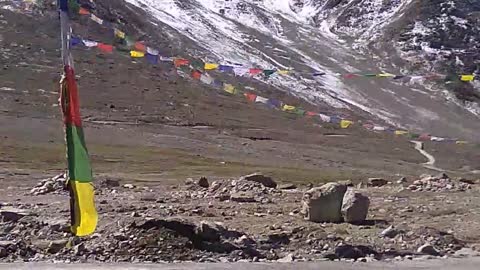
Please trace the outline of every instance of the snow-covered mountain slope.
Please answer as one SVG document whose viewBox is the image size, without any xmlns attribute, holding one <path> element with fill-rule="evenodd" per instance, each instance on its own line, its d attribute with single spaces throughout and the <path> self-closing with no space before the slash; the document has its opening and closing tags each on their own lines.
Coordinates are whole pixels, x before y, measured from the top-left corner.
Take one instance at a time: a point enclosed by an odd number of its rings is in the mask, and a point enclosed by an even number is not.
<svg viewBox="0 0 480 270">
<path fill-rule="evenodd" d="M 323 71 L 326 75 L 315 78 L 306 74 L 294 76 L 276 76 L 264 82 L 277 87 L 279 91 L 287 91 L 313 103 L 324 102 L 334 107 L 365 111 L 390 123 L 443 136 L 454 136 L 476 140 L 480 140 L 480 111 L 475 96 L 476 90 L 468 89 L 462 84 L 462 91 L 467 91 L 467 103 L 458 100 L 452 92 L 446 90 L 444 82 L 439 85 L 431 83 L 408 83 L 376 78 L 363 78 L 347 79 L 339 75 L 349 72 L 358 72 L 423 73 L 433 71 L 468 73 L 475 72 L 477 60 L 465 57 L 469 50 L 478 46 L 478 23 L 470 24 L 471 13 L 478 9 L 477 3 L 463 11 L 455 5 L 466 0 L 437 1 L 399 0 L 383 1 L 375 0 L 171 0 L 124 0 L 128 3 L 141 9 L 149 15 L 150 21 L 178 43 L 178 36 L 186 37 L 195 45 L 195 49 L 187 43 L 180 44 L 188 54 L 223 63 L 234 63 L 265 68 L 292 68 L 300 72 Z M 458 32 L 458 27 L 467 31 L 454 43 L 448 39 L 449 33 Z M 448 51 L 455 55 L 457 65 L 451 66 L 451 59 L 443 60 L 438 56 Z M 447 47 L 447 43 L 458 47 Z M 437 58 L 432 59 L 433 52 Z"/>
</svg>

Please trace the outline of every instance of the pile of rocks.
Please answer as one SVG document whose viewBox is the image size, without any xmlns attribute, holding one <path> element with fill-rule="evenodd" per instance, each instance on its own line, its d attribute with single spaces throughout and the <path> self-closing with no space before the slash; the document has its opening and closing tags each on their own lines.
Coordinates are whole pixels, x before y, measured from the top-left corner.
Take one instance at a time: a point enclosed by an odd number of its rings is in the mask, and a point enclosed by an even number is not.
<svg viewBox="0 0 480 270">
<path fill-rule="evenodd" d="M 35 195 L 42 195 L 50 193 L 57 193 L 66 190 L 67 178 L 66 172 L 53 177 L 41 180 L 37 185 L 37 186 L 32 189 L 31 188 L 30 194 Z"/>
<path fill-rule="evenodd" d="M 472 188 L 470 184 L 462 181 L 456 181 L 452 179 L 446 174 L 443 173 L 436 176 L 428 175 L 422 175 L 419 180 L 415 180 L 412 184 L 407 187 L 407 189 L 420 192 L 421 191 L 437 192 L 448 191 L 465 191 Z"/>
<path fill-rule="evenodd" d="M 224 201 L 228 200 L 238 202 L 258 202 L 267 203 L 271 201 L 268 197 L 269 194 L 278 194 L 281 192 L 276 189 L 277 183 L 269 177 L 257 173 L 230 180 L 221 180 L 215 181 L 209 184 L 207 179 L 203 177 L 199 179 L 196 183 L 193 180 L 187 181 L 187 185 L 189 185 L 194 192 L 192 192 L 191 197 L 202 198 L 213 198 L 221 200 L 219 201 Z"/>
</svg>

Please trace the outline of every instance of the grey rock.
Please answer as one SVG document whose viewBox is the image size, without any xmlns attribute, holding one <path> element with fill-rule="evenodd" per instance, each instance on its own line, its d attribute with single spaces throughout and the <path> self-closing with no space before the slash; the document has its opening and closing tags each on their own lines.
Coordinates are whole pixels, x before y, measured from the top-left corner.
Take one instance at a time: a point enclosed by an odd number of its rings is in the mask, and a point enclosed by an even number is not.
<svg viewBox="0 0 480 270">
<path fill-rule="evenodd" d="M 236 192 L 230 195 L 230 199 L 231 201 L 240 202 L 256 202 L 254 194 L 251 192 L 246 191 L 244 192 Z"/>
<path fill-rule="evenodd" d="M 209 188 L 210 184 L 209 186 L 209 182 L 207 178 L 206 177 L 202 177 L 197 181 L 197 185 L 204 188 Z"/>
<path fill-rule="evenodd" d="M 335 248 L 335 255 L 340 258 L 353 259 L 357 259 L 368 256 L 369 255 L 376 255 L 378 254 L 375 250 L 370 247 L 361 245 L 353 246 L 355 245 L 340 245 Z"/>
<path fill-rule="evenodd" d="M 127 189 L 133 189 L 136 187 L 132 184 L 124 184 L 123 187 Z"/>
<path fill-rule="evenodd" d="M 425 244 L 421 246 L 417 249 L 417 251 L 418 253 L 427 254 L 427 255 L 438 256 L 440 255 L 440 252 L 433 246 L 429 244 Z"/>
<path fill-rule="evenodd" d="M 0 220 L 4 222 L 16 222 L 22 218 L 29 215 L 31 214 L 27 211 L 23 209 L 12 208 L 10 207 L 0 208 Z"/>
<path fill-rule="evenodd" d="M 402 184 L 407 182 L 407 178 L 405 177 L 401 177 L 398 181 L 397 179 L 397 184 Z"/>
<path fill-rule="evenodd" d="M 365 221 L 367 216 L 370 204 L 369 198 L 358 192 L 352 190 L 348 190 L 345 194 L 343 198 L 342 207 L 342 215 L 345 222 L 352 223 L 360 223 Z"/>
<path fill-rule="evenodd" d="M 295 189 L 298 187 L 294 184 L 288 183 L 283 183 L 285 184 L 281 184 L 277 186 L 278 189 L 287 190 Z"/>
<path fill-rule="evenodd" d="M 369 178 L 368 181 L 367 185 L 371 187 L 380 187 L 388 184 L 388 181 L 382 178 Z"/>
<path fill-rule="evenodd" d="M 0 258 L 4 258 L 8 256 L 8 253 L 6 248 L 2 247 L 0 247 Z"/>
<path fill-rule="evenodd" d="M 347 189 L 347 186 L 337 183 L 328 183 L 322 186 L 310 189 L 304 195 L 302 201 L 302 213 L 306 219 L 315 222 L 341 222 L 343 219 L 341 211 L 343 199 L 345 193 Z"/>
<path fill-rule="evenodd" d="M 271 178 L 263 175 L 259 173 L 255 173 L 253 174 L 247 175 L 240 178 L 240 180 L 244 180 L 256 182 L 261 184 L 266 187 L 272 188 L 276 188 L 277 187 L 277 183 Z"/>
<path fill-rule="evenodd" d="M 295 259 L 294 255 L 293 253 L 289 253 L 289 254 L 282 258 L 277 260 L 277 262 L 284 263 L 290 263 L 294 261 Z"/>
<path fill-rule="evenodd" d="M 393 238 L 398 235 L 398 231 L 395 229 L 393 225 L 390 226 L 381 232 L 380 235 L 383 237 Z"/>
<path fill-rule="evenodd" d="M 0 247 L 3 248 L 7 248 L 7 247 L 15 245 L 15 242 L 11 241 L 0 241 Z"/>
<path fill-rule="evenodd" d="M 59 240 L 55 240 L 50 242 L 48 246 L 47 251 L 48 253 L 55 254 L 59 252 L 64 248 L 65 248 L 68 242 L 69 241 L 65 239 L 61 239 Z"/>
</svg>

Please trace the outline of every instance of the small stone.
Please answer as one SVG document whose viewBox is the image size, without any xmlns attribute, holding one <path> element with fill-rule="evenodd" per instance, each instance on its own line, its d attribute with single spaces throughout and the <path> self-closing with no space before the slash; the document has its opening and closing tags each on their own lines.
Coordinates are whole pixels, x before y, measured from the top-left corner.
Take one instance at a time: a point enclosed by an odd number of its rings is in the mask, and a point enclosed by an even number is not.
<svg viewBox="0 0 480 270">
<path fill-rule="evenodd" d="M 9 208 L 2 208 L 0 211 L 0 220 L 4 222 L 16 222 L 22 218 L 30 214 L 30 213 L 23 209 Z"/>
<path fill-rule="evenodd" d="M 410 185 L 406 188 L 412 191 L 414 191 L 418 189 L 417 185 L 413 184 L 414 185 Z"/>
<path fill-rule="evenodd" d="M 292 184 L 285 183 L 283 184 L 278 185 L 278 187 L 276 188 L 284 190 L 289 190 L 296 189 L 297 187 L 296 185 Z"/>
<path fill-rule="evenodd" d="M 248 192 L 247 191 L 243 192 L 236 192 L 230 195 L 230 199 L 231 201 L 240 202 L 256 202 L 254 194 L 252 192 Z"/>
<path fill-rule="evenodd" d="M 244 180 L 256 182 L 261 184 L 266 187 L 272 188 L 276 188 L 277 187 L 277 183 L 271 178 L 263 175 L 259 173 L 255 173 L 253 174 L 247 175 L 240 178 L 240 180 Z"/>
<path fill-rule="evenodd" d="M 472 185 L 475 185 L 476 183 L 475 181 L 470 179 L 461 178 L 457 180 L 459 181 L 459 182 Z"/>
<path fill-rule="evenodd" d="M 129 189 L 133 189 L 136 187 L 132 184 L 124 184 L 123 187 Z"/>
<path fill-rule="evenodd" d="M 209 182 L 207 178 L 206 177 L 202 177 L 197 181 L 197 185 L 204 188 L 209 188 Z"/>
<path fill-rule="evenodd" d="M 392 224 L 391 226 L 390 226 L 386 229 L 382 231 L 380 235 L 383 237 L 394 238 L 396 235 L 397 237 L 398 232 L 394 227 Z"/>
<path fill-rule="evenodd" d="M 440 179 L 449 179 L 449 176 L 445 173 L 441 173 L 436 176 L 433 178 Z"/>
<path fill-rule="evenodd" d="M 50 242 L 49 245 L 46 250 L 48 253 L 55 254 L 59 252 L 64 248 L 65 248 L 68 242 L 69 241 L 65 239 L 61 239 L 59 240 L 55 240 Z"/>
<path fill-rule="evenodd" d="M 360 262 L 365 262 L 363 263 L 367 262 L 367 258 L 363 257 L 361 258 L 359 258 L 355 261 Z"/>
<path fill-rule="evenodd" d="M 433 246 L 429 244 L 425 244 L 421 246 L 417 249 L 418 254 L 419 253 L 435 256 L 439 256 L 440 254 L 438 250 Z"/>
<path fill-rule="evenodd" d="M 407 178 L 405 177 L 401 177 L 398 181 L 397 179 L 397 184 L 402 184 L 407 182 Z"/>
<path fill-rule="evenodd" d="M 277 260 L 277 262 L 284 263 L 289 263 L 294 261 L 295 259 L 294 255 L 292 254 L 294 253 L 289 253 L 289 254 L 282 258 Z"/>
<path fill-rule="evenodd" d="M 367 186 L 374 187 L 380 187 L 388 184 L 388 181 L 382 178 L 369 178 L 368 181 Z"/>
</svg>

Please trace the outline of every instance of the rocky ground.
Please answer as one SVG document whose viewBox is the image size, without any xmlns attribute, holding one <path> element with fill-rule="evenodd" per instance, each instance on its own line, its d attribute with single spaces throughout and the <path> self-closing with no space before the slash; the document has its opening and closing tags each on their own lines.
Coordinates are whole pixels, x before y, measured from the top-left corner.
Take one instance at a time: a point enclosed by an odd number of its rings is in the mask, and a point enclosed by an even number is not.
<svg viewBox="0 0 480 270">
<path fill-rule="evenodd" d="M 407 178 L 385 180 L 377 178 L 366 180 L 355 185 L 348 181 L 327 184 L 344 190 L 339 192 L 319 187 L 281 183 L 262 175 L 255 175 L 211 181 L 206 178 L 188 179 L 184 183 L 165 186 L 139 184 L 104 178 L 96 184 L 96 196 L 100 219 L 99 228 L 94 235 L 82 239 L 73 237 L 68 232 L 68 194 L 63 187 L 64 179 L 62 175 L 40 181 L 36 187 L 19 189 L 13 185 L 2 193 L 0 233 L 0 261 L 128 262 L 193 261 L 203 262 L 270 261 L 284 262 L 322 260 L 351 260 L 364 261 L 413 259 L 435 257 L 458 257 L 475 254 L 479 247 L 480 234 L 475 229 L 480 223 L 478 182 L 464 179 L 450 179 L 446 174 L 436 176 L 423 175 L 421 179 Z M 3 170 L 2 175 L 21 182 L 30 176 L 25 173 L 8 173 Z M 326 214 L 339 219 L 334 222 L 322 222 L 312 217 Z M 334 201 L 339 199 L 341 212 L 335 213 Z M 354 199 L 356 192 L 367 198 L 367 202 Z M 323 204 L 315 205 L 314 196 L 323 197 Z M 357 215 L 367 209 L 363 218 Z M 322 194 L 311 195 L 320 189 Z M 311 213 L 304 213 L 306 205 Z M 411 188 L 420 185 L 424 188 Z"/>
</svg>

